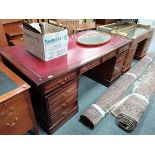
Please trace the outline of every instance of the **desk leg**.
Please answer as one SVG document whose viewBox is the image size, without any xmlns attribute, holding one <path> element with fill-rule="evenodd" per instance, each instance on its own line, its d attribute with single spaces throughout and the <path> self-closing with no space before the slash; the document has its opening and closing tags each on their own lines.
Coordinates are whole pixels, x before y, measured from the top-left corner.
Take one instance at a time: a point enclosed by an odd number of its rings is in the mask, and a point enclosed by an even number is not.
<svg viewBox="0 0 155 155">
<path fill-rule="evenodd" d="M 139 43 L 138 44 L 135 54 L 134 58 L 138 60 L 142 59 L 146 54 L 149 44 L 151 39 L 149 38 L 148 38 L 144 40 Z"/>
<path fill-rule="evenodd" d="M 136 45 L 131 45 L 131 47 L 130 47 L 125 59 L 122 69 L 122 73 L 124 73 L 130 69 L 133 58 L 135 54 L 136 49 L 138 45 L 139 44 L 134 44 Z"/>
<path fill-rule="evenodd" d="M 26 100 L 29 111 L 32 121 L 33 125 L 33 130 L 34 134 L 38 135 L 39 133 L 36 121 L 34 113 L 32 106 L 31 99 L 30 101 L 30 96 L 28 91 L 26 91 L 24 95 L 25 95 Z"/>
</svg>

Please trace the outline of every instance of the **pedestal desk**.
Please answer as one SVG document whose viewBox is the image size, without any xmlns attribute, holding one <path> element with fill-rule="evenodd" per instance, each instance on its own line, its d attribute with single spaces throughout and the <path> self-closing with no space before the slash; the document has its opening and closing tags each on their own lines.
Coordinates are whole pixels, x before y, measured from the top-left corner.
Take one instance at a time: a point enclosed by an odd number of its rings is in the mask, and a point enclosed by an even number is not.
<svg viewBox="0 0 155 155">
<path fill-rule="evenodd" d="M 144 57 L 148 48 L 150 41 L 152 37 L 153 32 L 153 28 L 152 30 L 149 25 L 136 24 L 132 23 L 113 23 L 111 24 L 103 25 L 98 27 L 98 30 L 109 32 L 113 34 L 120 35 L 124 36 L 130 39 L 132 39 L 132 44 L 130 45 L 130 49 L 127 56 L 126 55 L 126 60 L 123 66 L 123 67 L 122 71 L 125 72 L 130 69 L 133 58 L 139 60 Z"/>
<path fill-rule="evenodd" d="M 1 51 L 2 60 L 7 66 L 13 70 L 31 85 L 31 90 L 30 90 L 34 108 L 37 117 L 40 123 L 46 131 L 50 134 L 52 133 L 62 125 L 78 111 L 78 86 L 79 76 L 84 73 L 88 71 L 88 75 L 97 81 L 103 84 L 109 85 L 120 76 L 123 64 L 131 42 L 132 41 L 124 37 L 120 36 L 111 35 L 111 40 L 108 44 L 92 47 L 88 47 L 80 45 L 76 43 L 75 36 L 70 36 L 69 43 L 69 49 L 67 55 L 63 56 L 47 62 L 42 61 L 25 50 L 24 46 L 15 47 L 7 48 Z M 76 37 L 85 34 L 92 32 L 93 31 L 85 31 L 77 34 Z"/>
</svg>

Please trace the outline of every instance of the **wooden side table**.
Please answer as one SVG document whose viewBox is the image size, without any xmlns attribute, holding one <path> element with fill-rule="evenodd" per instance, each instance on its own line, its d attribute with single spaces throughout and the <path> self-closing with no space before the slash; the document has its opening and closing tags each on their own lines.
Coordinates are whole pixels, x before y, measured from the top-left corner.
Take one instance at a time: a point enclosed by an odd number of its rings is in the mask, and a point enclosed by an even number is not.
<svg viewBox="0 0 155 155">
<path fill-rule="evenodd" d="M 36 123 L 35 117 L 33 111 L 31 102 L 29 94 L 29 90 L 30 86 L 26 83 L 10 70 L 0 62 L 0 86 L 1 84 L 0 91 L 0 134 L 3 135 L 11 135 L 22 134 L 26 134 L 28 131 L 33 130 L 35 134 L 39 134 Z"/>
<path fill-rule="evenodd" d="M 20 27 L 21 24 L 22 26 L 23 20 L 24 19 L 0 19 L 0 47 L 5 47 L 15 45 L 20 45 L 21 43 L 24 44 L 24 41 L 19 39 L 23 38 L 22 31 L 22 29 Z"/>
</svg>

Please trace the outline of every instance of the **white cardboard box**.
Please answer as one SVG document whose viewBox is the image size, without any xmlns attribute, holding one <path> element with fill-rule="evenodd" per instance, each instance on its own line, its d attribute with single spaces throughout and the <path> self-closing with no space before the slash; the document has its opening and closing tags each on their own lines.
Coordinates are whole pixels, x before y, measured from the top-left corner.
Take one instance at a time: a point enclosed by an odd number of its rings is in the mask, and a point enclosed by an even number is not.
<svg viewBox="0 0 155 155">
<path fill-rule="evenodd" d="M 67 54 L 68 48 L 68 44 L 69 40 L 68 33 L 67 29 L 61 28 L 47 23 L 43 23 L 44 33 L 42 33 L 39 23 L 32 23 L 27 26 L 23 25 L 23 36 L 26 50 L 28 51 L 39 58 L 45 61 L 47 61 L 61 56 Z"/>
</svg>

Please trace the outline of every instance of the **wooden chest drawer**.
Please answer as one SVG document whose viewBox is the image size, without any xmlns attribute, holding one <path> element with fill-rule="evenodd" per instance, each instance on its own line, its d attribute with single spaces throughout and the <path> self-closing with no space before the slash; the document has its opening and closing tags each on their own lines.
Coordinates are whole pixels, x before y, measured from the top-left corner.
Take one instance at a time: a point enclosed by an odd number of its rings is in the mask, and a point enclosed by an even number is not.
<svg viewBox="0 0 155 155">
<path fill-rule="evenodd" d="M 76 78 L 77 76 L 77 75 L 76 71 L 75 71 L 68 73 L 56 79 L 49 82 L 44 85 L 44 92 L 47 93 L 56 89 L 63 86 L 67 83 Z"/>
<path fill-rule="evenodd" d="M 131 44 L 128 44 L 124 46 L 120 48 L 119 47 L 118 54 L 123 52 L 124 51 L 128 50 L 130 45 Z"/>
<path fill-rule="evenodd" d="M 81 74 L 93 68 L 101 63 L 101 59 L 96 59 L 98 60 L 95 60 L 91 62 L 90 63 L 85 65 L 80 68 L 80 74 Z"/>
<path fill-rule="evenodd" d="M 19 94 L 10 100 L 10 99 L 0 105 L 0 133 L 3 134 L 23 134 L 30 129 L 33 128 L 33 124 L 31 120 L 29 112 L 26 101 L 24 98 L 25 97 L 21 94 Z"/>
</svg>

